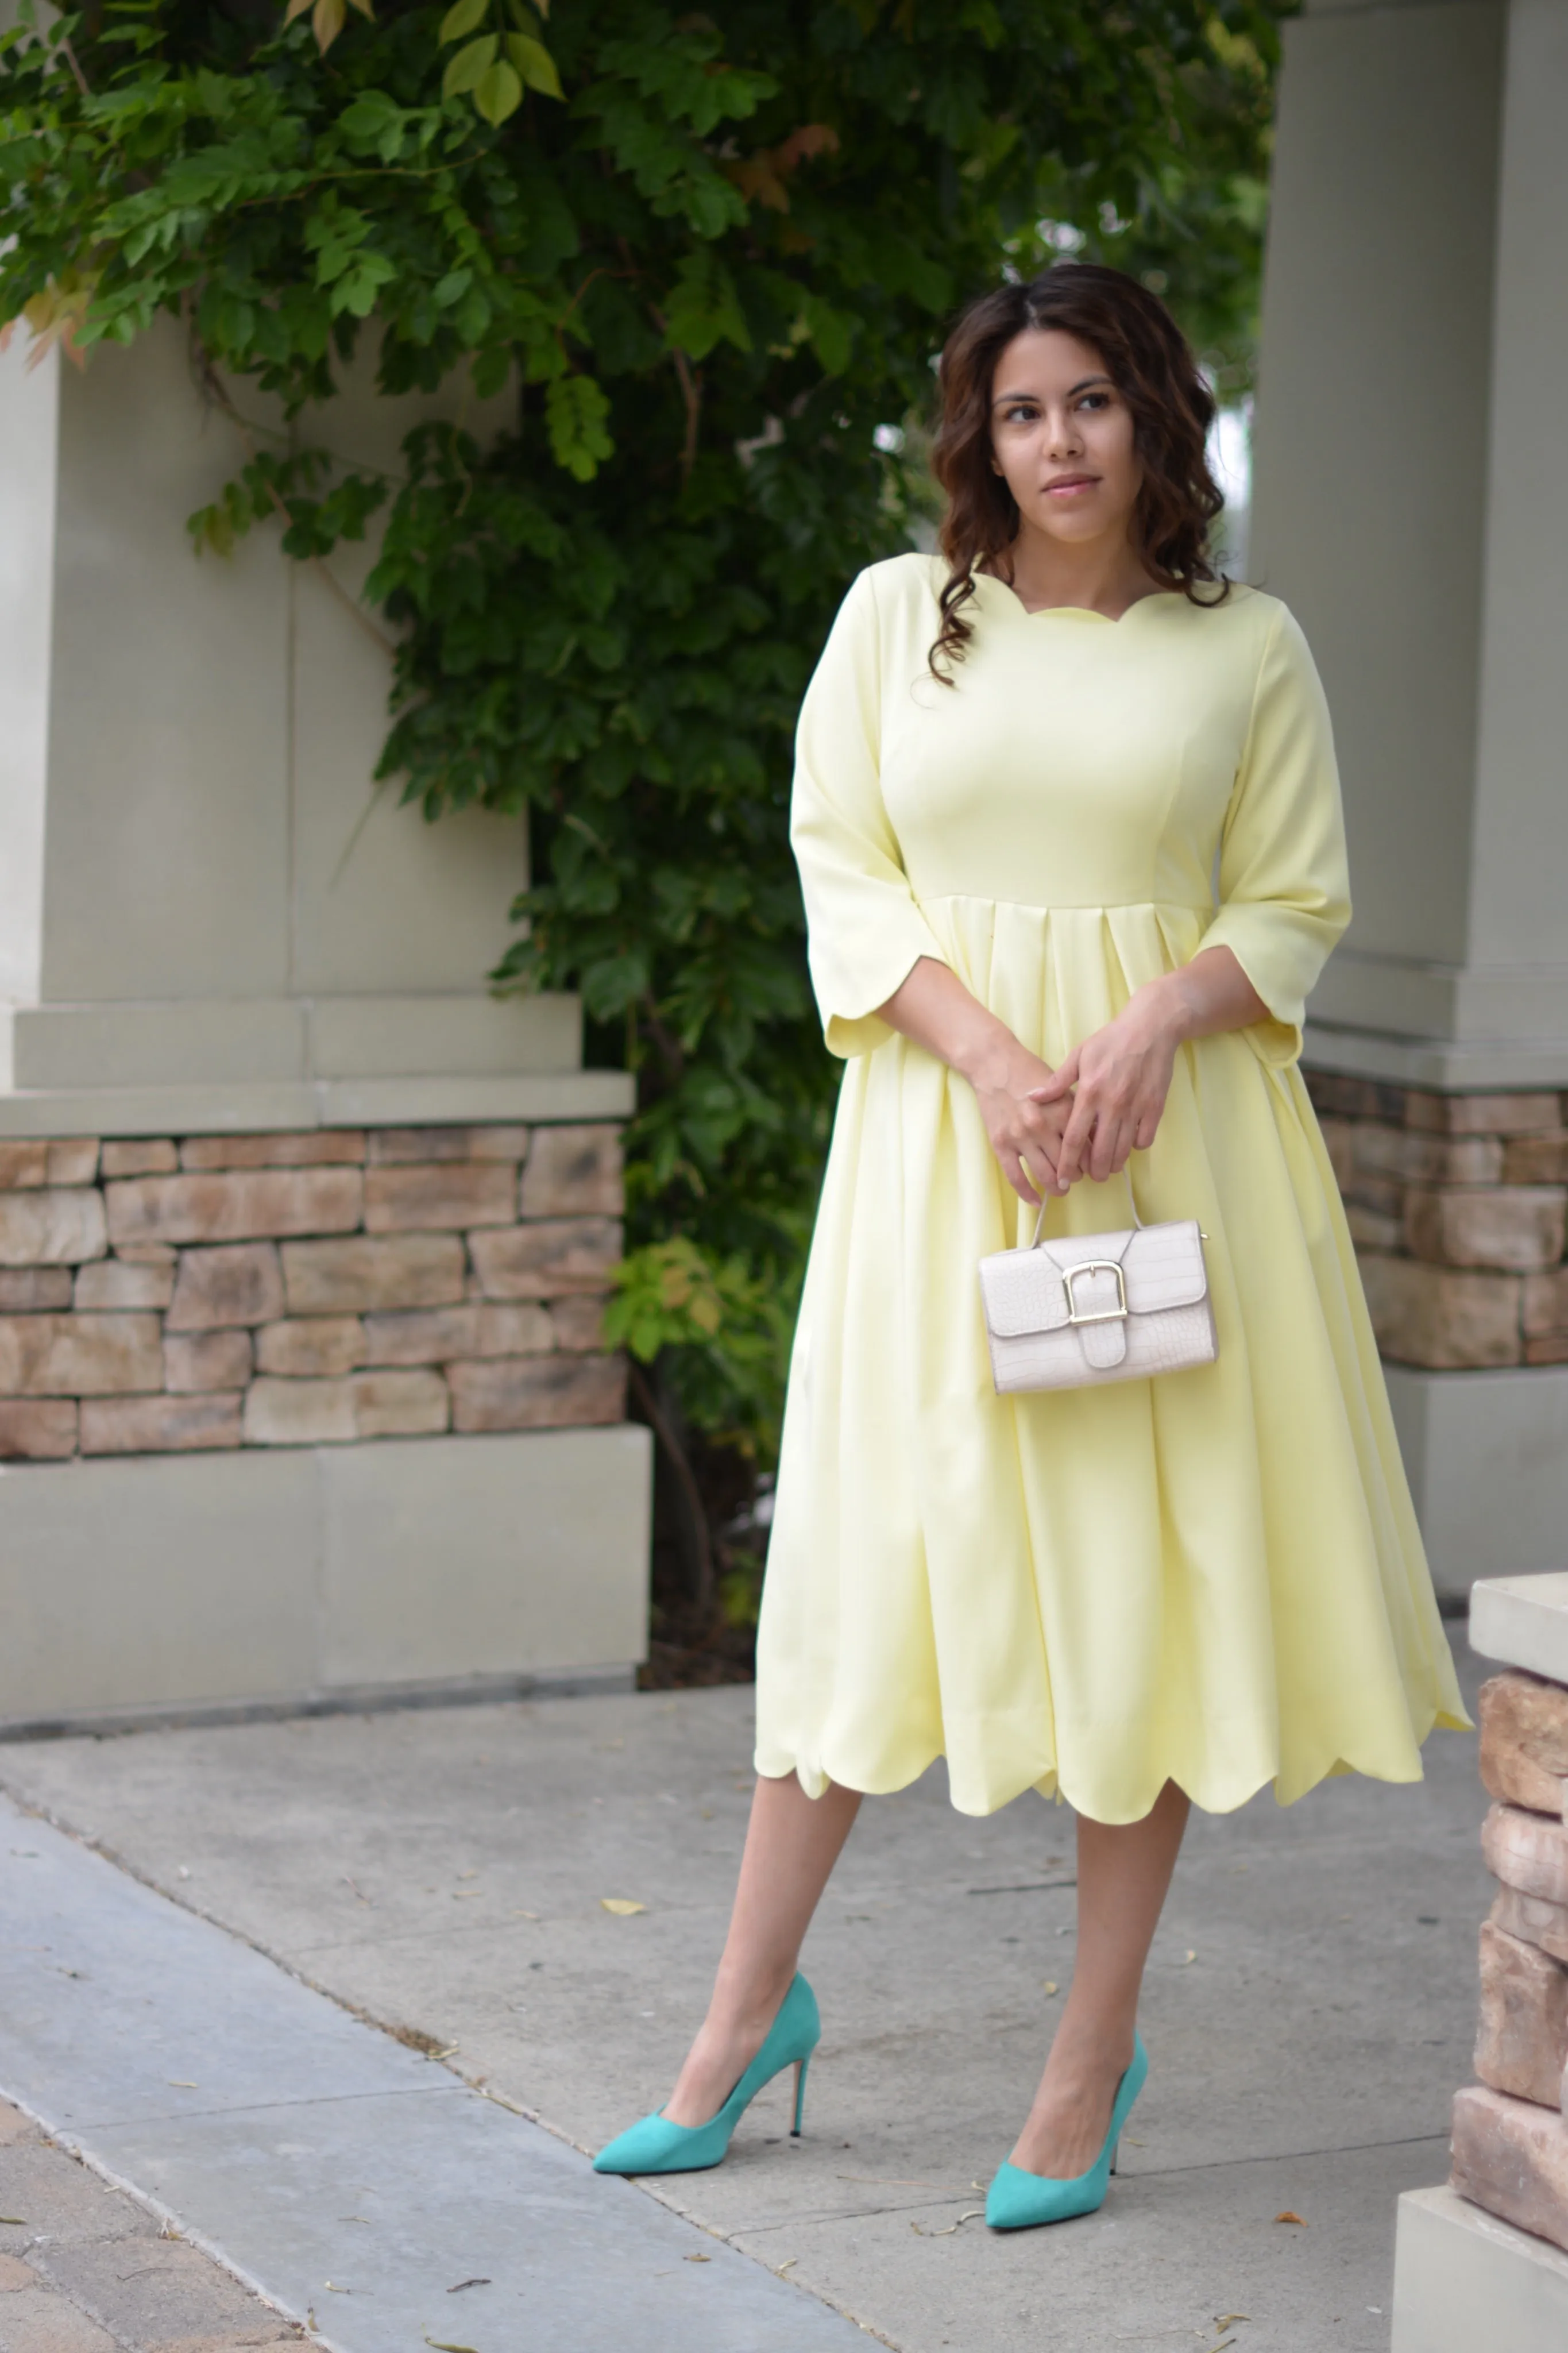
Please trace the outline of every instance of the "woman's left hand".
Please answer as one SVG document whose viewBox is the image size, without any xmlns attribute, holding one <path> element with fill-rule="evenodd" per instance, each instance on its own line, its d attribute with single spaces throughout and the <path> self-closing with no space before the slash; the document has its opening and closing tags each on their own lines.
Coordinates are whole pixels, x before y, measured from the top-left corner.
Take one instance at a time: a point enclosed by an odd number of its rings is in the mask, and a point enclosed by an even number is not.
<svg viewBox="0 0 1568 2353">
<path fill-rule="evenodd" d="M 1157 986 L 1137 992 L 1118 1017 L 1069 1052 L 1047 1083 L 1031 1091 L 1031 1100 L 1047 1104 L 1072 1093 L 1073 1103 L 1057 1161 L 1057 1187 L 1060 1193 L 1085 1174 L 1100 1183 L 1122 1171 L 1132 1151 L 1148 1149 L 1154 1139 L 1172 1081 L 1176 1050 L 1185 1029 L 1167 994 Z"/>
<path fill-rule="evenodd" d="M 1084 1174 L 1100 1182 L 1123 1169 L 1131 1152 L 1152 1145 L 1170 1088 L 1177 1048 L 1185 1041 L 1238 1030 L 1275 1018 L 1230 948 L 1219 946 L 1201 950 L 1189 963 L 1142 985 L 1115 1018 L 1068 1054 L 1047 1082 L 1029 1091 L 1031 1101 L 1055 1103 L 1069 1093 L 1075 1098 L 1056 1160 L 1056 1191 L 1061 1193 Z"/>
</svg>

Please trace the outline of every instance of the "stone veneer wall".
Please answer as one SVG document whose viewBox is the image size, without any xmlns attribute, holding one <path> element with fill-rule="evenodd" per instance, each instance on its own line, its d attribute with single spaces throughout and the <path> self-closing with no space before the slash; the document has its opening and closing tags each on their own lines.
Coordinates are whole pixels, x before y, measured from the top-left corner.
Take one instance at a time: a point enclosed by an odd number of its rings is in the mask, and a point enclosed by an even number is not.
<svg viewBox="0 0 1568 2353">
<path fill-rule="evenodd" d="M 1568 1208 L 1568 1099 L 1558 1093 L 1444 1094 L 1310 1071 L 1304 1073 L 1343 1195 L 1381 1353 L 1389 1360 L 1434 1370 L 1568 1363 L 1568 1267 L 1563 1263 Z"/>
<path fill-rule="evenodd" d="M 624 1419 L 625 1362 L 603 1348 L 599 1325 L 611 1268 L 621 1253 L 622 1192 L 618 1126 L 496 1124 L 127 1140 L 0 1141 L 0 1458 L 26 1460 L 346 1442 L 385 1437 L 608 1424 Z"/>
<path fill-rule="evenodd" d="M 1544 1678 L 1511 1670 L 1484 1685 L 1479 1706 L 1481 1776 L 1494 1803 L 1483 1831 L 1483 1853 L 1500 1890 L 1481 1934 L 1479 2022 L 1474 2064 L 1480 2083 L 1458 2094 L 1453 2111 L 1453 2187 L 1470 2200 L 1530 2232 L 1568 2249 L 1568 1688 Z"/>
</svg>

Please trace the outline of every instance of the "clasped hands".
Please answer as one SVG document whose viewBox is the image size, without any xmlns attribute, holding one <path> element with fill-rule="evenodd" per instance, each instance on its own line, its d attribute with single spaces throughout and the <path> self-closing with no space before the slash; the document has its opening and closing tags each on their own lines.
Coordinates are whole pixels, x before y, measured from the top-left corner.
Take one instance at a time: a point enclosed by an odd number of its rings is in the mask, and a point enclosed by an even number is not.
<svg viewBox="0 0 1568 2353">
<path fill-rule="evenodd" d="M 1153 991 L 1136 994 L 1116 1018 L 1073 1049 L 1055 1071 L 1019 1043 L 975 1084 L 976 1094 L 998 1162 L 1016 1192 L 1032 1206 L 1047 1196 L 1061 1197 L 1083 1176 L 1100 1183 L 1123 1170 L 1131 1153 L 1152 1145 L 1170 1088 L 1180 1032 L 1168 1006 Z"/>
</svg>

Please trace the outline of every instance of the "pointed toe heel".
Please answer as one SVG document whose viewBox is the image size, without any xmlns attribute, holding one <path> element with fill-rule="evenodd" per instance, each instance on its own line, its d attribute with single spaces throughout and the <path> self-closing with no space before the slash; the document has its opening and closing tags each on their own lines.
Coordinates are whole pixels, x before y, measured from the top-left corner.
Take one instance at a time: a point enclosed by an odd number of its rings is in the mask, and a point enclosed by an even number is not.
<svg viewBox="0 0 1568 2353">
<path fill-rule="evenodd" d="M 795 1975 L 764 2042 L 718 2113 L 703 2125 L 685 2128 L 656 2111 L 641 2118 L 601 2149 L 592 2161 L 595 2172 L 629 2176 L 710 2169 L 723 2161 L 734 2129 L 749 2103 L 773 2077 L 794 2065 L 795 2080 L 792 2137 L 802 2131 L 806 2070 L 821 2033 L 816 1997 L 803 1975 Z"/>
<path fill-rule="evenodd" d="M 1116 2170 L 1121 2134 L 1148 2073 L 1147 2054 L 1140 2036 L 1135 2035 L 1134 2056 L 1119 2084 L 1105 2140 L 1095 2163 L 1081 2175 L 1064 2181 L 1038 2176 L 1005 2161 L 999 2168 L 987 2193 L 985 2218 L 989 2228 L 1003 2231 L 1037 2227 L 1092 2213 L 1105 2202 L 1110 2175 Z"/>
</svg>

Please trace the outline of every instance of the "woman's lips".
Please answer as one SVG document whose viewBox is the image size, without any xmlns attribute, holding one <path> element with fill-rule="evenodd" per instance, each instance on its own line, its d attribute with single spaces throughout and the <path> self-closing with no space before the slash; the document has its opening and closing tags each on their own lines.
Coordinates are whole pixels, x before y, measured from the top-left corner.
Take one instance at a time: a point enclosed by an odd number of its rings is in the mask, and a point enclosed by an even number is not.
<svg viewBox="0 0 1568 2353">
<path fill-rule="evenodd" d="M 1094 489 L 1098 484 L 1098 478 L 1087 476 L 1073 476 L 1057 479 L 1046 486 L 1047 495 L 1062 497 Z"/>
</svg>

